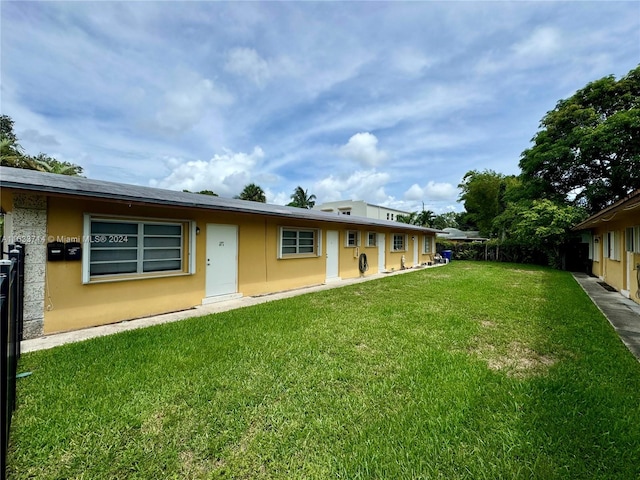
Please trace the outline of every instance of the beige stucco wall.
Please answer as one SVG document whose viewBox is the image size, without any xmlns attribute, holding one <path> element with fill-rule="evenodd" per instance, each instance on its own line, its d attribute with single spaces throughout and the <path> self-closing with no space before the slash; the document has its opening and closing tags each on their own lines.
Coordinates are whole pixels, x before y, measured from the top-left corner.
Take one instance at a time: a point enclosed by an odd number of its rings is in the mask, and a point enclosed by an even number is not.
<svg viewBox="0 0 640 480">
<path fill-rule="evenodd" d="M 132 279 L 82 284 L 82 261 L 46 261 L 46 241 L 41 244 L 43 260 L 39 279 L 42 287 L 39 310 L 43 325 L 40 334 L 72 330 L 190 308 L 201 304 L 205 296 L 206 282 L 206 224 L 238 225 L 238 292 L 247 296 L 264 294 L 324 283 L 326 278 L 326 235 L 329 230 L 339 231 L 339 277 L 346 279 L 360 276 L 357 253 L 367 253 L 369 269 L 364 276 L 378 273 L 378 247 L 366 247 L 366 237 L 368 230 L 360 229 L 362 243 L 356 252 L 353 247 L 345 247 L 345 224 L 284 219 L 266 216 L 136 204 L 76 197 L 50 196 L 44 198 L 43 224 L 42 233 L 49 240 L 83 238 L 84 214 L 164 220 L 169 219 L 195 222 L 201 231 L 195 238 L 195 272 L 149 278 L 136 277 Z M 302 258 L 278 258 L 279 227 L 319 228 L 322 235 L 322 255 Z M 413 266 L 413 245 L 410 233 L 406 252 L 390 252 L 389 247 L 393 233 L 401 232 L 400 228 L 389 229 L 381 228 L 374 231 L 386 234 L 386 266 L 388 270 L 400 268 L 400 258 L 404 253 L 407 267 Z M 2 204 L 6 211 L 14 209 L 15 197 L 2 190 Z M 430 256 L 422 255 L 420 248 L 420 262 L 430 261 Z M 189 232 L 185 232 L 185 246 L 189 245 Z M 416 234 L 416 242 L 422 242 L 422 236 Z"/>
<path fill-rule="evenodd" d="M 593 261 L 592 273 L 602 279 L 608 284 L 626 295 L 636 303 L 640 303 L 640 294 L 638 282 L 638 271 L 635 266 L 640 264 L 640 253 L 626 251 L 626 228 L 640 225 L 640 212 L 636 209 L 621 212 L 605 223 L 593 229 L 593 235 L 601 237 L 598 244 L 599 254 L 599 261 Z M 617 244 L 620 254 L 620 259 L 616 260 L 604 257 L 605 234 L 612 231 L 617 232 Z"/>
</svg>

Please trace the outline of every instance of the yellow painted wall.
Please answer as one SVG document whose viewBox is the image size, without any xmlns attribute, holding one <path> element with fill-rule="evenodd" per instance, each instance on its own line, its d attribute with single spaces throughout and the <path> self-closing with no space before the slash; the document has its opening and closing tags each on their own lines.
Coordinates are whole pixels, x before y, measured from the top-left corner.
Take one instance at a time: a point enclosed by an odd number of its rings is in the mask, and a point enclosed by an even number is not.
<svg viewBox="0 0 640 480">
<path fill-rule="evenodd" d="M 6 188 L 2 188 L 0 191 L 0 206 L 5 212 L 9 212 L 13 210 L 13 196 L 12 191 Z"/>
<path fill-rule="evenodd" d="M 75 197 L 49 196 L 47 209 L 48 223 L 46 235 L 53 238 L 83 237 L 84 213 L 138 219 L 146 219 L 195 221 L 201 232 L 196 238 L 196 274 L 188 274 L 82 284 L 82 261 L 46 262 L 44 332 L 49 333 L 72 330 L 190 308 L 200 304 L 205 296 L 206 234 L 208 223 L 238 225 L 238 292 L 248 296 L 270 293 L 324 283 L 326 276 L 326 231 L 333 230 L 339 231 L 339 276 L 343 278 L 359 277 L 358 260 L 353 247 L 344 247 L 346 230 L 344 224 L 323 223 L 320 230 L 322 235 L 322 255 L 305 258 L 278 258 L 279 227 L 317 228 L 319 224 L 309 221 L 284 219 L 259 215 L 214 212 L 203 210 L 130 204 L 126 202 L 104 201 Z M 367 230 L 362 229 L 359 253 L 367 253 L 369 267 L 365 275 L 377 274 L 378 247 L 366 247 Z M 400 253 L 390 253 L 389 248 L 393 232 L 400 232 L 399 227 L 389 231 L 382 228 L 374 231 L 385 234 L 387 268 L 400 269 Z M 11 193 L 2 189 L 2 207 L 9 212 L 12 204 Z M 411 233 L 406 254 L 407 266 L 413 265 Z"/>
<path fill-rule="evenodd" d="M 195 275 L 188 275 L 87 284 L 82 284 L 82 261 L 46 262 L 44 332 L 49 333 L 76 329 L 161 313 L 186 309 L 200 303 L 204 294 L 204 273 L 201 268 Z M 192 220 L 187 212 L 176 209 L 136 206 L 122 203 L 110 204 L 88 200 L 48 197 L 48 222 L 47 235 L 53 237 L 83 237 L 83 213 L 115 215 Z M 197 237 L 198 264 L 202 265 L 204 261 L 204 235 Z"/>
<path fill-rule="evenodd" d="M 640 217 L 636 211 L 632 210 L 628 212 L 621 212 L 613 219 L 593 230 L 593 236 L 600 236 L 599 248 L 600 252 L 600 262 L 593 262 L 592 272 L 618 291 L 628 291 L 630 299 L 640 304 L 640 295 L 638 283 L 638 271 L 634 268 L 640 261 L 640 254 L 632 252 L 626 252 L 626 228 L 640 225 Z M 606 233 L 612 231 L 618 232 L 618 247 L 620 254 L 620 260 L 605 258 L 604 246 Z"/>
</svg>

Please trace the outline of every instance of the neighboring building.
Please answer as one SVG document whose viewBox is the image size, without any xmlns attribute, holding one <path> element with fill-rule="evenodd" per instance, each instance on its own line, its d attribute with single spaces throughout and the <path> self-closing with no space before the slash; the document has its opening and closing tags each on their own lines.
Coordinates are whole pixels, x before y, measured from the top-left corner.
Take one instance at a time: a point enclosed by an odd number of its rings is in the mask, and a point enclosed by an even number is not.
<svg viewBox="0 0 640 480">
<path fill-rule="evenodd" d="M 5 241 L 24 243 L 26 256 L 24 311 L 26 339 L 50 333 L 72 330 L 190 308 L 194 306 L 236 297 L 264 294 L 421 265 L 433 260 L 436 230 L 384 220 L 344 215 L 333 215 L 318 211 L 108 182 L 4 167 L 0 167 L 0 211 L 4 215 Z M 369 269 L 361 273 L 362 254 L 366 255 Z"/>
<path fill-rule="evenodd" d="M 363 201 L 345 200 L 341 201 L 327 202 L 319 205 L 315 205 L 313 209 L 325 212 L 346 215 L 350 215 L 370 218 L 384 220 L 396 221 L 398 215 L 408 215 L 411 213 L 386 207 L 370 204 Z"/>
<path fill-rule="evenodd" d="M 583 242 L 589 244 L 589 258 L 592 262 L 592 273 L 597 276 L 604 282 L 634 301 L 640 304 L 640 190 L 636 190 L 624 199 L 604 209 L 576 226 L 573 230 L 583 232 Z"/>
<path fill-rule="evenodd" d="M 488 238 L 480 237 L 479 235 L 479 231 L 463 231 L 452 227 L 444 228 L 442 232 L 437 234 L 437 240 L 445 240 L 459 243 L 480 242 L 484 242 L 488 240 Z"/>
</svg>

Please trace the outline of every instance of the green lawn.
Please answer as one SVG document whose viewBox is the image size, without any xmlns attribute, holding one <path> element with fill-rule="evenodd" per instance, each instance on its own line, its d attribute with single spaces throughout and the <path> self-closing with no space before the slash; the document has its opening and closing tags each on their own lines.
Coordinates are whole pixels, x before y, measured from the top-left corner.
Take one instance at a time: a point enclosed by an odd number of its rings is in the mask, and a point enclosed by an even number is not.
<svg viewBox="0 0 640 480">
<path fill-rule="evenodd" d="M 640 478 L 640 363 L 631 355 L 570 274 L 536 267 L 464 262 L 455 262 L 445 267 L 424 270 L 237 310 L 23 355 L 19 370 L 34 372 L 19 382 L 9 457 L 9 478 L 85 479 L 220 478 L 391 479 Z"/>
</svg>

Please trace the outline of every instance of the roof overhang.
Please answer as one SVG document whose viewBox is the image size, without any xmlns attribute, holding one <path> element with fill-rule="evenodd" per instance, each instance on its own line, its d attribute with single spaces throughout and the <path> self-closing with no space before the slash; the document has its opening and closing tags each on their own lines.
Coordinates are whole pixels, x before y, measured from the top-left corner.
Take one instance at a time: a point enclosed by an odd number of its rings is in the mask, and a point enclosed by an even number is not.
<svg viewBox="0 0 640 480">
<path fill-rule="evenodd" d="M 638 209 L 638 217 L 640 217 L 640 188 L 631 193 L 623 199 L 598 212 L 572 228 L 573 231 L 589 229 L 596 227 L 618 218 L 633 210 Z"/>
<path fill-rule="evenodd" d="M 373 219 L 350 215 L 337 215 L 327 212 L 219 197 L 200 194 L 96 180 L 79 177 L 33 171 L 8 167 L 0 167 L 0 187 L 36 193 L 89 198 L 120 202 L 130 202 L 136 204 L 162 206 L 247 214 L 256 214 L 283 218 L 369 227 L 382 227 L 406 231 L 411 230 L 424 233 L 438 233 L 442 231 L 393 221 Z"/>
</svg>

